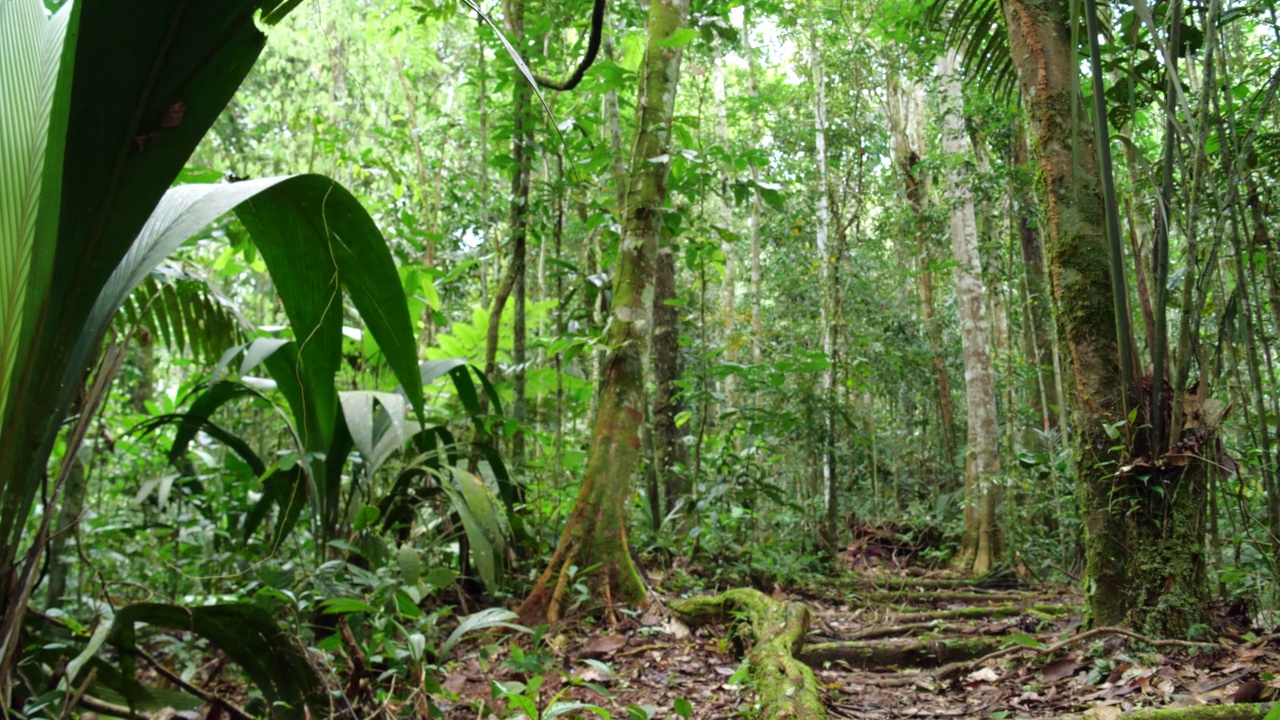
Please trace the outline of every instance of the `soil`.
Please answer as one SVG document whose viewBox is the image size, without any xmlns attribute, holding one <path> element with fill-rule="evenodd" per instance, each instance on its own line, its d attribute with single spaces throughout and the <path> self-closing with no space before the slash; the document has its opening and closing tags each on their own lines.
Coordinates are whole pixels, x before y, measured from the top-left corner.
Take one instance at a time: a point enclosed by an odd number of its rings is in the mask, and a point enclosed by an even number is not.
<svg viewBox="0 0 1280 720">
<path fill-rule="evenodd" d="M 909 570 L 888 562 L 878 568 L 827 579 L 810 588 L 774 589 L 769 597 L 778 602 L 800 601 L 809 607 L 813 621 L 805 648 L 824 650 L 799 656 L 813 666 L 829 717 L 870 718 L 968 717 L 980 718 L 1053 718 L 1079 714 L 1107 720 L 1139 708 L 1221 705 L 1238 701 L 1263 702 L 1280 697 L 1280 636 L 1238 626 L 1203 644 L 1150 645 L 1139 638 L 1108 631 L 1081 637 L 1080 597 L 1072 590 L 1054 587 L 989 589 L 964 578 Z M 728 627 L 689 628 L 667 612 L 660 591 L 656 603 L 640 616 L 617 615 L 614 623 L 594 629 L 569 621 L 552 630 L 549 644 L 554 666 L 544 673 L 539 702 L 574 701 L 599 705 L 616 718 L 676 718 L 687 700 L 693 718 L 752 717 L 759 703 L 747 672 L 739 672 L 748 641 Z M 530 677 L 511 668 L 509 643 L 490 640 L 467 647 L 443 679 L 454 698 L 443 705 L 449 718 L 513 717 L 509 700 L 493 700 L 492 683 L 521 683 Z M 847 659 L 831 659 L 835 642 L 846 647 Z M 483 644 L 498 653 L 484 658 Z"/>
</svg>

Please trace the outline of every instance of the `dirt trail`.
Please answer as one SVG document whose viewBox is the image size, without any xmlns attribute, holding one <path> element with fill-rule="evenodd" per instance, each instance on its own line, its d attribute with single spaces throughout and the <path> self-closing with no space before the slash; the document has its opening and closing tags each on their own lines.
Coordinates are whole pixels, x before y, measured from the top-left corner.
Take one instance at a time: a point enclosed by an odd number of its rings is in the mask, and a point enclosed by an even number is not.
<svg viewBox="0 0 1280 720">
<path fill-rule="evenodd" d="M 1100 720 L 1150 715 L 1149 720 L 1263 719 L 1276 696 L 1280 666 L 1280 638 L 1247 636 L 1210 643 L 1171 641 L 1152 644 L 1117 628 L 1082 632 L 1078 595 L 1063 589 L 994 588 L 962 578 L 918 578 L 899 574 L 875 577 L 857 575 L 800 590 L 790 599 L 775 594 L 773 602 L 803 604 L 810 612 L 810 631 L 794 656 L 812 669 L 813 684 L 802 678 L 791 685 L 757 681 L 765 718 L 914 718 L 923 717 L 1058 718 L 1080 714 Z M 770 694 L 798 699 L 780 710 Z M 820 710 L 804 695 L 816 687 Z M 689 616 L 689 606 L 674 605 L 678 615 Z M 756 637 L 769 636 L 770 628 L 755 628 Z M 1151 713 L 1133 714 L 1144 708 L 1167 708 Z M 754 618 L 768 609 L 757 607 L 749 613 Z"/>
<path fill-rule="evenodd" d="M 554 630 L 558 671 L 545 673 L 544 695 L 601 705 L 615 718 L 639 717 L 628 706 L 643 708 L 648 717 L 675 719 L 686 700 L 695 718 L 753 718 L 803 720 L 834 718 L 1035 718 L 1086 717 L 1098 720 L 1262 720 L 1280 692 L 1280 635 L 1220 637 L 1212 644 L 1173 642 L 1152 647 L 1117 629 L 1083 632 L 1078 595 L 1067 589 L 1017 586 L 1006 577 L 997 582 L 938 576 L 918 577 L 896 569 L 883 574 L 852 573 L 788 592 L 740 589 L 709 597 L 666 600 L 638 617 L 620 615 L 618 624 L 583 636 L 569 626 Z M 489 682 L 527 679 L 497 656 L 481 663 L 473 653 L 454 665 L 444 685 L 458 696 L 448 717 L 507 717 L 504 703 L 492 701 Z M 1150 714 L 1144 708 L 1174 708 Z"/>
</svg>

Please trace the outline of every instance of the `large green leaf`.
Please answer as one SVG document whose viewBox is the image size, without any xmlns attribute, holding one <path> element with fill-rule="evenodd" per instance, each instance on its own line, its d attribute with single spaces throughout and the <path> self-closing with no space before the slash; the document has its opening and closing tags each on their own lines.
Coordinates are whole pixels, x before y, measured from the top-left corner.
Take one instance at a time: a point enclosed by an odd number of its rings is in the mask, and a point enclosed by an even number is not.
<svg viewBox="0 0 1280 720">
<path fill-rule="evenodd" d="M 61 420 L 81 382 L 91 352 L 71 356 L 101 290 L 177 173 L 254 63 L 266 40 L 254 23 L 259 0 L 190 3 L 165 0 L 100 0 L 71 4 L 54 18 L 69 14 L 59 79 L 54 83 L 35 238 L 29 260 L 3 249 L 0 253 L 27 262 L 21 340 L 6 381 L 7 397 L 0 439 L 0 478 L 4 484 L 0 523 L 0 568 L 10 565 Z M 44 10 L 39 0 L 7 0 L 6 7 L 22 2 Z M 7 72 L 0 98 L 6 98 L 14 81 Z M 9 186 L 8 175 L 0 177 L 0 186 Z M 9 27 L 0 32 L 9 45 Z"/>
<path fill-rule="evenodd" d="M 117 612 L 107 638 L 123 651 L 122 665 L 128 670 L 133 667 L 131 652 L 135 644 L 135 623 L 144 623 L 172 630 L 185 631 L 206 639 L 238 664 L 261 691 L 271 707 L 273 717 L 290 718 L 329 717 L 332 711 L 326 698 L 323 682 L 295 639 L 288 636 L 264 610 L 252 604 L 231 604 L 191 607 L 154 603 L 143 603 L 128 606 Z"/>
<path fill-rule="evenodd" d="M 235 210 L 252 235 L 272 275 L 297 340 L 297 374 L 304 389 L 317 392 L 303 412 L 316 415 L 315 425 L 324 432 L 332 430 L 338 403 L 332 380 L 341 360 L 341 291 L 344 287 L 421 418 L 423 410 L 422 388 L 417 362 L 416 339 L 397 271 L 385 240 L 363 207 L 348 191 L 326 177 L 300 174 L 239 205 Z M 331 437 L 308 438 L 306 448 L 320 450 L 326 447 Z M 320 392 L 327 383 L 329 391 Z"/>
<path fill-rule="evenodd" d="M 10 386 L 9 380 L 17 360 L 28 303 L 28 280 L 34 252 L 40 207 L 56 203 L 58 187 L 53 183 L 43 183 L 47 165 L 59 166 L 61 159 L 61 143 L 66 131 L 66 101 L 64 97 L 56 117 L 52 115 L 60 71 L 71 67 L 61 63 L 67 27 L 77 11 L 66 8 L 51 20 L 47 18 L 41 3 L 36 0 L 5 0 L 0 3 L 0 35 L 6 39 L 0 46 L 0 389 L 0 419 L 4 418 Z M 47 265 L 48 249 L 43 249 L 41 263 Z M 55 142 L 52 152 L 48 152 L 51 136 Z"/>
</svg>

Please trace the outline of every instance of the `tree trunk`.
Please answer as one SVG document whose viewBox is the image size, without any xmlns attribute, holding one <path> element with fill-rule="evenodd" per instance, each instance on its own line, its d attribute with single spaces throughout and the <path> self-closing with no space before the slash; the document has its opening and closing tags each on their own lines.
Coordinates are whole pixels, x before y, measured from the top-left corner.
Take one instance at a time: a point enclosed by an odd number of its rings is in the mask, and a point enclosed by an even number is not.
<svg viewBox="0 0 1280 720">
<path fill-rule="evenodd" d="M 938 71 L 944 87 L 943 144 L 949 166 L 947 196 L 950 206 L 950 229 L 952 253 L 956 263 L 954 272 L 964 360 L 968 423 L 964 487 L 964 528 L 955 566 L 983 574 L 992 568 L 1000 549 L 1001 537 L 995 516 L 999 503 L 999 486 L 995 481 L 1000 469 L 998 445 L 999 429 L 991 352 L 991 333 L 986 307 L 986 294 L 978 248 L 978 237 L 973 198 L 969 186 L 971 179 L 962 158 L 970 156 L 970 139 L 965 131 L 963 94 L 960 83 L 957 54 L 952 50 L 938 60 Z"/>
<path fill-rule="evenodd" d="M 736 299 L 736 264 L 733 244 L 727 239 L 721 239 L 721 248 L 724 258 L 724 273 L 722 285 L 722 310 L 724 314 L 723 348 L 726 361 L 732 363 L 737 361 Z M 727 154 L 728 148 L 728 131 L 724 64 L 719 38 L 713 42 L 711 71 L 715 120 L 715 141 Z M 732 217 L 727 194 L 720 192 L 718 225 L 726 231 L 732 231 Z M 737 407 L 736 386 L 736 374 L 729 374 L 724 379 L 725 406 L 732 408 Z M 722 161 L 718 167 L 723 178 L 728 176 L 728 169 Z"/>
<path fill-rule="evenodd" d="M 514 368 L 512 414 L 518 428 L 512 438 L 512 467 L 521 468 L 524 463 L 524 434 L 521 428 L 526 418 L 526 342 L 527 332 L 526 317 L 527 237 L 532 166 L 533 120 L 531 116 L 532 92 L 527 83 L 517 78 L 513 91 L 514 132 L 512 138 L 511 203 L 509 219 L 512 258 L 510 272 L 513 278 L 514 303 L 513 322 L 513 362 Z M 524 37 L 525 0 L 507 0 L 506 18 L 510 34 L 518 41 Z M 501 307 L 496 310 L 499 317 L 493 319 L 501 320 Z M 497 338 L 491 329 L 490 338 Z"/>
<path fill-rule="evenodd" d="M 647 593 L 628 550 L 625 526 L 632 475 L 636 472 L 641 448 L 640 426 L 644 418 L 645 396 L 643 361 L 648 339 L 653 276 L 661 229 L 669 162 L 656 160 L 667 155 L 672 114 L 679 76 L 681 49 L 664 46 L 666 40 L 683 25 L 689 0 L 650 3 L 649 37 L 638 106 L 641 110 L 631 171 L 623 236 L 619 246 L 608 346 L 612 348 L 601 382 L 599 403 L 584 481 L 552 559 L 518 612 L 526 625 L 559 619 L 574 569 L 587 569 L 593 599 L 607 605 L 640 603 Z"/>
<path fill-rule="evenodd" d="M 836 403 L 834 372 L 836 362 L 834 342 L 834 320 L 832 309 L 835 294 L 834 279 L 836 260 L 829 238 L 830 220 L 828 193 L 826 139 L 826 114 L 823 63 L 816 30 L 811 37 L 810 67 L 814 90 L 815 151 L 818 166 L 817 181 L 816 249 L 818 258 L 820 306 L 821 348 L 828 361 L 828 366 L 822 371 L 820 405 L 823 418 L 820 459 L 822 490 L 825 498 L 825 539 L 832 540 L 830 532 L 835 530 L 838 511 L 838 500 L 834 446 Z"/>
<path fill-rule="evenodd" d="M 682 407 L 676 382 L 679 378 L 679 309 L 666 302 L 675 298 L 675 261 L 673 248 L 666 242 L 658 249 L 652 310 L 653 316 L 653 360 L 656 389 L 652 407 L 655 467 L 664 489 L 665 501 L 663 506 L 666 513 L 671 513 L 678 501 L 689 492 L 688 476 L 676 469 L 676 462 L 683 462 L 676 418 Z"/>
<path fill-rule="evenodd" d="M 1013 59 L 1027 106 L 1047 212 L 1045 223 L 1054 294 L 1074 380 L 1074 431 L 1077 469 L 1084 524 L 1086 605 L 1090 622 L 1098 626 L 1130 622 L 1154 634 L 1175 634 L 1197 620 L 1197 598 L 1203 598 L 1203 576 L 1194 569 L 1203 561 L 1203 532 L 1195 533 L 1195 519 L 1179 511 L 1178 497 L 1199 492 L 1197 467 L 1175 472 L 1116 474 L 1125 457 L 1116 447 L 1124 443 L 1107 432 L 1126 421 L 1116 318 L 1097 149 L 1088 126 L 1072 127 L 1072 108 L 1082 101 L 1075 84 L 1079 71 L 1079 58 L 1070 41 L 1066 7 L 1058 0 L 1004 0 L 1003 6 Z M 1179 590 L 1159 600 L 1165 587 Z M 1188 501 L 1203 506 L 1203 496 Z M 1164 484 L 1147 483 L 1154 476 Z"/>
<path fill-rule="evenodd" d="M 48 584 L 46 590 L 46 608 L 62 608 L 66 589 L 66 582 L 70 565 L 69 552 L 75 545 L 75 538 L 84 508 L 87 485 L 87 473 L 85 463 L 81 456 L 79 454 L 67 461 L 72 463 L 56 524 L 56 528 L 50 544 Z"/>
<path fill-rule="evenodd" d="M 1021 254 L 1026 311 L 1024 322 L 1026 343 L 1026 357 L 1036 365 L 1030 391 L 1033 397 L 1039 396 L 1043 398 L 1041 430 L 1047 432 L 1050 428 L 1058 426 L 1063 403 L 1057 394 L 1053 372 L 1052 337 L 1049 331 L 1050 305 L 1044 269 L 1042 238 L 1033 214 L 1033 197 L 1030 191 L 1031 173 L 1028 143 L 1024 126 L 1018 122 L 1012 142 L 1014 163 L 1016 168 L 1010 187 L 1016 204 L 1017 227 Z"/>
<path fill-rule="evenodd" d="M 761 298 L 760 226 L 762 205 L 759 187 L 752 187 L 752 212 L 750 224 L 751 240 L 751 269 L 752 323 L 753 337 L 752 341 L 753 363 L 760 364 L 762 357 L 763 328 L 762 323 Z M 753 101 L 758 100 L 759 93 L 754 53 L 750 41 L 749 11 L 745 6 L 742 21 L 742 54 L 747 58 L 749 93 Z M 751 113 L 751 128 L 753 147 L 758 142 L 760 135 L 758 112 L 753 102 Z M 759 168 L 752 162 L 750 166 L 752 181 L 758 184 L 760 180 Z"/>
</svg>

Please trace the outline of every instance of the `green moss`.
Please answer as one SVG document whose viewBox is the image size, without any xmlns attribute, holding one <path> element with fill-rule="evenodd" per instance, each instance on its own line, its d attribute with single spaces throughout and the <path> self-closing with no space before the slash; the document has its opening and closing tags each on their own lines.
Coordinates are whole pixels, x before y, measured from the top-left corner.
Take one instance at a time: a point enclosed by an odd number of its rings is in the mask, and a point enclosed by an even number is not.
<svg viewBox="0 0 1280 720">
<path fill-rule="evenodd" d="M 747 619 L 746 631 L 754 640 L 754 646 L 747 657 L 752 682 L 760 697 L 759 717 L 763 720 L 825 720 L 826 712 L 813 671 L 794 657 L 804 643 L 809 627 L 810 617 L 808 609 L 800 603 L 780 603 L 753 589 L 734 589 L 715 597 L 705 597 L 672 603 L 669 608 L 682 620 L 691 625 L 702 625 L 727 621 L 736 612 L 744 614 Z"/>
</svg>

